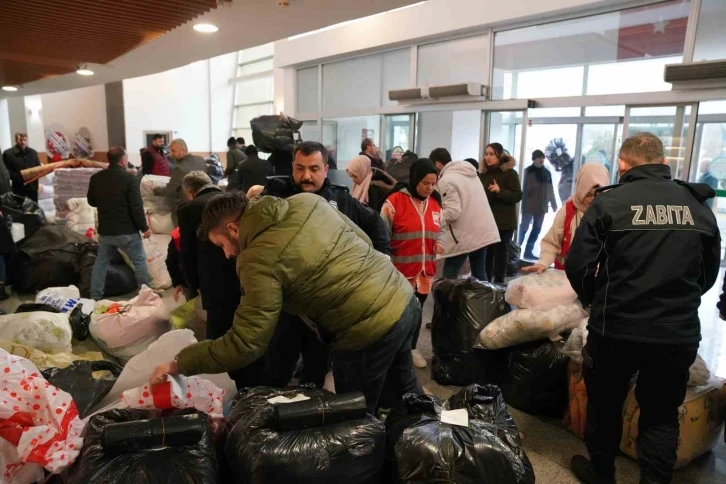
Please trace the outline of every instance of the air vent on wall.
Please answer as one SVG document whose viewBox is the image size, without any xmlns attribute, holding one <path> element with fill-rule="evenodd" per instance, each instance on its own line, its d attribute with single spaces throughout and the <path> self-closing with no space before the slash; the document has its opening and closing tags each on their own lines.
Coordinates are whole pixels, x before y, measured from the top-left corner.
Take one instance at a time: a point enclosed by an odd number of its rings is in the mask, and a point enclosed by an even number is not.
<svg viewBox="0 0 726 484">
<path fill-rule="evenodd" d="M 667 65 L 665 68 L 664 78 L 665 82 L 671 83 L 674 89 L 697 89 L 726 87 L 726 61 L 720 60 L 718 61 L 708 61 L 685 64 L 679 64 Z"/>
<path fill-rule="evenodd" d="M 423 100 L 436 100 L 440 99 L 453 100 L 452 98 L 464 100 L 469 100 L 486 96 L 487 88 L 479 83 L 463 83 L 458 84 L 435 86 L 426 86 L 414 88 L 389 91 L 389 98 L 391 101 L 408 102 L 419 102 Z"/>
</svg>

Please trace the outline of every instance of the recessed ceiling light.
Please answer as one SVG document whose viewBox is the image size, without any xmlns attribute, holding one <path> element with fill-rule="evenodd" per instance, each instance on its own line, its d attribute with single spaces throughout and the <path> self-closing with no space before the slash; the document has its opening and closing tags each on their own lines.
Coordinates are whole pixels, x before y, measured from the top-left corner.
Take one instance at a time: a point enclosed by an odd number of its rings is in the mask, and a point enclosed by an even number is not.
<svg viewBox="0 0 726 484">
<path fill-rule="evenodd" d="M 94 75 L 94 72 L 88 69 L 79 69 L 75 72 L 77 72 L 77 74 L 84 76 L 90 76 Z"/>
<path fill-rule="evenodd" d="M 212 24 L 206 23 L 202 23 L 198 24 L 194 24 L 193 29 L 199 32 L 206 33 L 213 33 L 219 31 L 218 27 Z"/>
<path fill-rule="evenodd" d="M 14 86 L 4 86 L 1 88 L 5 91 L 13 92 L 18 90 L 18 88 Z"/>
</svg>

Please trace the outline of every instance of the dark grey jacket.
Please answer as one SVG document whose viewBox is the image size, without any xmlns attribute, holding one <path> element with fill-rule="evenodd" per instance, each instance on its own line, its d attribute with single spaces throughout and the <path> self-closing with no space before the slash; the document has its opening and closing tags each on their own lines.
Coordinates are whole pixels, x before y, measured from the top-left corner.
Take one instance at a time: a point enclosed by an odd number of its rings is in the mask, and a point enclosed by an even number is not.
<svg viewBox="0 0 726 484">
<path fill-rule="evenodd" d="M 169 199 L 172 210 L 172 219 L 175 227 L 178 226 L 177 213 L 178 207 L 186 201 L 182 188 L 182 181 L 185 176 L 193 171 L 201 171 L 206 173 L 206 165 L 205 161 L 202 157 L 188 154 L 185 157 L 177 161 L 172 171 L 171 178 L 168 184 L 164 187 L 156 188 L 153 192 L 158 196 L 163 196 Z"/>
<path fill-rule="evenodd" d="M 228 177 L 238 168 L 239 164 L 246 160 L 247 156 L 241 150 L 237 148 L 233 148 L 228 151 L 226 155 L 226 167 L 224 173 L 225 176 Z"/>
</svg>

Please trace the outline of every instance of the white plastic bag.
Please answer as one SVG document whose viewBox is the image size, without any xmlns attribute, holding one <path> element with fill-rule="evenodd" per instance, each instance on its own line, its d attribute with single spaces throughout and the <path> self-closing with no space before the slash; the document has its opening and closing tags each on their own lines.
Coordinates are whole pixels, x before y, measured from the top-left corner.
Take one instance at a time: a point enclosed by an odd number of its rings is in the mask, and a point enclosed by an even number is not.
<svg viewBox="0 0 726 484">
<path fill-rule="evenodd" d="M 25 238 L 25 229 L 24 224 L 20 223 L 12 223 L 11 230 L 11 234 L 14 242 L 16 243 Z"/>
<path fill-rule="evenodd" d="M 72 353 L 72 331 L 68 315 L 63 313 L 37 312 L 31 312 L 0 316 L 0 338 L 16 343 L 34 348 L 46 353 Z"/>
<path fill-rule="evenodd" d="M 154 175 L 146 175 L 141 179 L 140 186 L 140 190 L 145 213 L 171 213 L 171 207 L 167 198 L 156 196 L 153 192 L 154 188 L 166 186 L 170 182 L 170 177 Z"/>
<path fill-rule="evenodd" d="M 36 296 L 35 302 L 48 305 L 53 307 L 64 313 L 70 313 L 80 302 L 80 291 L 76 286 L 72 285 L 67 287 L 54 287 L 45 289 L 39 292 Z"/>
<path fill-rule="evenodd" d="M 556 270 L 548 270 L 542 273 L 526 275 L 513 280 L 507 285 L 505 300 L 518 308 L 533 308 L 545 306 L 550 307 L 569 304 L 577 300 L 577 296 L 570 284 L 564 271 Z"/>
<path fill-rule="evenodd" d="M 116 357 L 123 360 L 129 359 L 143 351 L 160 336 L 170 330 L 170 315 L 161 298 L 146 286 L 142 286 L 138 296 L 128 301 L 116 302 L 104 300 L 98 302 L 96 311 L 91 316 L 91 322 L 89 326 L 90 334 L 103 350 Z M 116 312 L 103 311 L 115 307 L 120 309 Z"/>
<path fill-rule="evenodd" d="M 168 244 L 171 239 L 169 236 L 160 235 L 156 234 L 147 239 L 143 239 L 144 250 L 146 255 L 147 265 L 151 278 L 151 286 L 155 289 L 166 289 L 171 287 L 172 282 L 166 266 L 166 261 Z"/>
<path fill-rule="evenodd" d="M 560 351 L 577 363 L 582 363 L 583 360 L 582 355 L 582 350 L 587 341 L 588 330 L 587 329 L 587 319 L 585 319 L 574 329 L 573 329 L 571 334 Z"/>
<path fill-rule="evenodd" d="M 154 368 L 160 364 L 171 361 L 182 349 L 198 342 L 190 329 L 182 329 L 169 332 L 163 335 L 155 342 L 150 345 L 146 350 L 130 359 L 125 366 L 121 374 L 110 391 L 97 407 L 100 409 L 105 410 L 117 403 L 125 391 L 140 387 L 147 384 Z M 210 381 L 224 391 L 223 403 L 227 404 L 233 399 L 236 393 L 236 385 L 226 372 L 212 375 L 204 374 L 199 377 Z"/>
<path fill-rule="evenodd" d="M 90 206 L 86 198 L 71 198 L 66 202 L 70 211 L 66 218 L 66 227 L 70 230 L 84 234 L 91 228 L 96 229 L 97 225 L 97 210 L 93 207 Z"/>
<path fill-rule="evenodd" d="M 4 442 L 0 449 L 5 467 L 0 468 L 4 475 L 10 475 L 15 482 L 22 482 L 19 477 L 37 474 L 36 463 L 53 473 L 59 473 L 73 463 L 78 455 L 83 444 L 82 432 L 85 424 L 79 417 L 75 403 L 70 395 L 49 384 L 40 374 L 39 370 L 28 360 L 0 350 L 0 378 L 2 378 L 3 391 L 0 395 L 0 440 L 5 440 L 16 449 L 18 459 L 13 462 L 6 462 L 13 459 L 12 452 L 8 451 Z"/>
<path fill-rule="evenodd" d="M 147 216 L 147 223 L 150 229 L 153 234 L 170 234 L 174 229 L 173 220 L 172 222 L 171 213 L 148 213 Z"/>
<path fill-rule="evenodd" d="M 574 303 L 558 306 L 547 309 L 539 309 L 535 308 L 514 310 L 498 318 L 484 328 L 480 334 L 480 340 L 483 347 L 489 349 L 496 349 L 509 347 L 553 336 L 565 331 L 576 328 L 587 314 L 579 303 Z"/>
</svg>

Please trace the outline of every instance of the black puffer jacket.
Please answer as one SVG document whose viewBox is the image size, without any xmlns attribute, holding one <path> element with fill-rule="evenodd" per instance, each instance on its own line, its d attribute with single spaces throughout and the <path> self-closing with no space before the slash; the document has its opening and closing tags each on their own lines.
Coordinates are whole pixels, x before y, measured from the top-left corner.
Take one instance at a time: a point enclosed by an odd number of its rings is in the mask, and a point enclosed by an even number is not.
<svg viewBox="0 0 726 484">
<path fill-rule="evenodd" d="M 3 154 L 3 160 L 12 181 L 12 185 L 13 193 L 30 198 L 37 202 L 38 200 L 38 182 L 37 180 L 26 185 L 21 174 L 21 171 L 28 168 L 39 166 L 40 162 L 37 151 L 28 147 L 21 151 L 17 145 L 7 150 Z"/>
<path fill-rule="evenodd" d="M 699 308 L 701 296 L 712 287 L 718 276 L 720 261 L 720 235 L 714 214 L 704 203 L 716 193 L 707 185 L 672 181 L 670 169 L 667 165 L 642 165 L 628 171 L 621 179 L 621 184 L 603 189 L 585 213 L 577 230 L 565 263 L 568 278 L 585 307 L 591 306 L 589 329 L 605 337 L 633 341 L 676 344 L 698 342 L 700 338 Z"/>
<path fill-rule="evenodd" d="M 345 215 L 363 231 L 370 238 L 374 248 L 378 251 L 387 255 L 391 254 L 390 241 L 385 223 L 377 212 L 359 202 L 351 196 L 347 187 L 333 184 L 327 178 L 322 188 L 316 194 L 326 199 L 339 211 Z M 291 177 L 284 176 L 280 177 L 268 177 L 266 187 L 262 194 L 285 198 L 303 192 L 294 183 Z"/>
<path fill-rule="evenodd" d="M 123 167 L 119 165 L 109 165 L 108 168 L 93 175 L 90 180 L 87 196 L 89 204 L 98 209 L 98 235 L 125 235 L 149 231 L 144 212 L 143 205 L 136 176 L 130 173 Z"/>
</svg>

